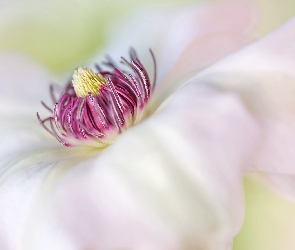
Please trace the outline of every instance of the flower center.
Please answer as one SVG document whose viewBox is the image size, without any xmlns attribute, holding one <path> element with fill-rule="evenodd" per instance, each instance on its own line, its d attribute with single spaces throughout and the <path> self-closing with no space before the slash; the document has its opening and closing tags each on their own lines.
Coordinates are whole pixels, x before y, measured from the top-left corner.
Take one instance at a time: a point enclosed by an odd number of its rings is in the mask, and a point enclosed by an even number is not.
<svg viewBox="0 0 295 250">
<path fill-rule="evenodd" d="M 77 97 L 80 97 L 85 98 L 90 93 L 95 96 L 99 95 L 99 92 L 102 85 L 106 84 L 106 79 L 100 74 L 95 73 L 91 70 L 92 69 L 79 67 L 78 69 L 74 71 L 72 79 L 72 83 Z"/>
<path fill-rule="evenodd" d="M 97 64 L 97 74 L 90 69 L 81 67 L 74 71 L 72 80 L 65 88 L 59 99 L 55 98 L 53 87 L 52 85 L 50 89 L 52 99 L 55 104 L 52 109 L 44 103 L 42 103 L 53 115 L 42 120 L 37 112 L 37 116 L 41 125 L 62 144 L 68 147 L 81 146 L 83 145 L 96 147 L 101 149 L 113 143 L 117 136 L 125 131 L 125 130 L 141 121 L 145 115 L 145 108 L 155 87 L 156 69 L 155 59 L 153 53 L 151 52 L 154 65 L 154 79 L 152 83 L 146 70 L 139 60 L 134 50 L 130 49 L 130 62 L 123 58 L 121 62 L 125 68 L 118 67 L 114 61 L 109 57 L 102 64 L 111 70 L 104 70 Z"/>
</svg>

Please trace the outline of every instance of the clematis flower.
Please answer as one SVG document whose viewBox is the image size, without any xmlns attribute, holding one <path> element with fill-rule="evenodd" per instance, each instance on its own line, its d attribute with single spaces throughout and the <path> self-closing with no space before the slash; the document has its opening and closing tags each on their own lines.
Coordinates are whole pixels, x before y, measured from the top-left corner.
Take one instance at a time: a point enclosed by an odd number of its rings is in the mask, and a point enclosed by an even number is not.
<svg viewBox="0 0 295 250">
<path fill-rule="evenodd" d="M 123 73 L 112 67 L 117 75 L 99 70 L 101 76 L 86 69 L 78 69 L 74 75 L 74 87 L 68 87 L 53 112 L 50 125 L 53 138 L 38 123 L 32 105 L 41 100 L 47 103 L 45 87 L 49 82 L 44 71 L 24 58 L 5 56 L 0 57 L 1 89 L 5 94 L 1 100 L 1 114 L 0 249 L 201 249 L 231 249 L 232 240 L 243 223 L 243 197 L 241 185 L 241 176 L 252 171 L 276 172 L 282 174 L 294 173 L 292 166 L 292 156 L 277 148 L 281 140 L 293 134 L 293 103 L 291 93 L 293 76 L 292 44 L 295 38 L 293 21 L 271 35 L 252 45 L 242 49 L 250 41 L 244 34 L 251 25 L 252 12 L 242 4 L 229 3 L 205 6 L 180 12 L 178 21 L 172 26 L 169 18 L 175 19 L 175 12 L 161 15 L 162 26 L 153 15 L 156 26 L 150 29 L 156 34 L 170 24 L 170 36 L 164 35 L 153 51 L 157 60 L 159 76 L 156 89 L 150 86 L 151 94 L 142 99 L 135 98 L 138 104 L 129 106 L 128 113 L 120 112 L 110 93 L 115 93 L 113 83 L 122 84 Z M 111 140 L 99 141 L 97 132 L 105 131 L 107 126 L 96 127 L 102 122 L 80 123 L 70 120 L 64 121 L 62 110 L 67 110 L 68 120 L 73 118 L 72 114 L 81 121 L 82 112 L 77 110 L 90 100 L 99 103 L 105 97 L 113 106 L 102 109 L 109 117 L 108 121 L 117 116 L 122 117 L 109 124 Z M 139 96 L 143 93 L 145 84 L 141 85 L 141 76 L 137 74 L 135 78 L 129 77 L 129 88 L 139 86 Z M 145 72 L 146 64 L 133 55 L 131 65 L 136 62 L 140 69 L 137 73 Z M 133 117 L 132 110 L 142 111 L 148 114 L 137 119 Z M 88 84 L 90 79 L 95 79 L 85 91 L 75 90 Z M 89 110 L 87 114 L 97 113 L 103 119 L 102 110 Z M 76 134 L 84 129 L 88 138 L 81 138 Z M 103 150 L 96 150 L 95 143 L 104 143 Z M 230 22 L 234 14 L 239 16 L 239 21 Z M 73 101 L 70 106 L 63 102 L 66 98 Z M 67 146 L 78 146 L 71 148 L 63 147 L 54 137 Z M 150 35 L 141 44 L 156 38 Z M 122 118 L 131 122 L 123 126 Z M 221 60 L 225 55 L 242 50 Z M 121 50 L 118 46 L 114 54 Z M 268 162 L 270 154 L 273 160 Z M 140 19 L 135 24 L 141 24 Z M 61 126 L 59 133 L 57 126 Z"/>
</svg>

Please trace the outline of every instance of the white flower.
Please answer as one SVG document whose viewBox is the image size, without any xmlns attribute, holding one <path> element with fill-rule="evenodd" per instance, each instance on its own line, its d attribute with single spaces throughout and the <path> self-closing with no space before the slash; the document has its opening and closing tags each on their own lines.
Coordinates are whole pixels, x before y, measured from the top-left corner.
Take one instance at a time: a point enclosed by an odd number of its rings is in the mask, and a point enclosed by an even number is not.
<svg viewBox="0 0 295 250">
<path fill-rule="evenodd" d="M 243 47 L 248 41 L 241 38 L 248 24 L 250 12 L 241 5 L 210 5 L 190 12 L 183 11 L 175 25 L 168 26 L 178 12 L 174 12 L 158 21 L 157 16 L 152 16 L 156 26 L 142 30 L 152 35 L 141 34 L 141 38 L 148 38 L 152 41 L 158 41 L 156 36 L 162 36 L 161 42 L 156 42 L 155 54 L 159 56 L 160 85 L 155 92 L 149 108 L 157 113 L 121 134 L 113 144 L 100 153 L 86 147 L 68 149 L 51 140 L 32 117 L 35 110 L 31 105 L 44 97 L 44 87 L 48 81 L 41 70 L 24 59 L 7 57 L 0 58 L 1 91 L 6 94 L 0 100 L 1 119 L 0 234 L 0 249 L 153 249 L 230 249 L 233 238 L 240 228 L 243 221 L 243 197 L 241 187 L 241 177 L 246 173 L 257 170 L 280 173 L 295 173 L 292 167 L 293 155 L 284 148 L 295 148 L 289 136 L 294 136 L 293 118 L 294 102 L 292 97 L 294 77 L 294 20 L 273 34 L 208 68 L 197 74 L 201 70 L 230 53 Z M 240 17 L 240 22 L 230 23 L 233 14 Z M 219 17 L 220 11 L 228 13 Z M 282 139 L 287 145 L 280 145 Z M 135 23 L 141 27 L 142 21 Z"/>
</svg>

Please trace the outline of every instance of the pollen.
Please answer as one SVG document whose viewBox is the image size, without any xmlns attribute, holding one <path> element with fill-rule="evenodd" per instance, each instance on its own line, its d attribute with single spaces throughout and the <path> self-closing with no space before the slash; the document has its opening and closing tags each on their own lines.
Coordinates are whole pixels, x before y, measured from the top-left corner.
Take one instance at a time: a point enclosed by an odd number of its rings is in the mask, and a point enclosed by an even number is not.
<svg viewBox="0 0 295 250">
<path fill-rule="evenodd" d="M 91 70 L 92 69 L 79 67 L 78 69 L 74 71 L 72 79 L 72 83 L 77 96 L 77 97 L 81 97 L 83 98 L 87 97 L 90 92 L 93 96 L 98 96 L 101 86 L 106 84 L 106 79 L 100 74 L 95 73 Z"/>
</svg>

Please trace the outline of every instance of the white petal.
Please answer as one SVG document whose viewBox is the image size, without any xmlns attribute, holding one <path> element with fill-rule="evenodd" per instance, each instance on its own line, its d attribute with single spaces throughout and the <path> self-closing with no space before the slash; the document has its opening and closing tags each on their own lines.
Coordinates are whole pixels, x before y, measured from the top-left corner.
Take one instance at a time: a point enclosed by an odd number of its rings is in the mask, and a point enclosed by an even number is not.
<svg viewBox="0 0 295 250">
<path fill-rule="evenodd" d="M 0 87 L 1 91 L 0 108 L 1 115 L 5 115 L 16 116 L 30 113 L 31 112 L 35 114 L 36 110 L 32 110 L 32 107 L 36 107 L 40 102 L 41 100 L 48 101 L 49 99 L 49 89 L 50 79 L 47 72 L 40 66 L 25 56 L 7 53 L 7 54 L 0 54 Z"/>
<path fill-rule="evenodd" d="M 258 170 L 282 174 L 285 173 L 295 174 L 294 164 L 295 160 L 295 105 L 295 48 L 294 44 L 295 40 L 295 19 L 293 19 L 279 29 L 260 41 L 214 65 L 196 77 L 200 81 L 215 86 L 226 91 L 234 91 L 239 94 L 250 111 L 256 116 L 260 123 L 263 131 L 262 138 L 264 142 L 257 154 L 257 159 L 255 163 L 250 165 L 248 171 Z"/>
<path fill-rule="evenodd" d="M 49 78 L 44 69 L 25 56 L 10 54 L 9 53 L 0 55 L 0 88 L 1 92 L 0 105 L 0 115 L 1 119 L 0 126 L 0 172 L 6 167 L 3 165 L 9 158 L 16 157 L 29 150 L 38 149 L 44 147 L 50 143 L 50 137 L 40 125 L 35 112 L 40 111 L 46 117 L 47 112 L 42 112 L 46 109 L 40 103 L 41 100 L 48 101 L 49 97 Z"/>
<path fill-rule="evenodd" d="M 187 25 L 192 29 L 191 33 L 199 31 L 195 36 L 187 36 L 185 47 L 181 47 L 179 50 L 181 53 L 174 56 L 177 60 L 161 84 L 160 89 L 161 92 L 167 91 L 167 88 L 174 90 L 178 88 L 181 84 L 201 70 L 209 66 L 228 55 L 239 50 L 249 44 L 253 39 L 250 35 L 255 22 L 255 6 L 248 3 L 238 2 L 234 3 L 230 2 L 226 3 L 222 2 L 209 5 L 195 13 L 194 17 L 190 21 Z M 166 55 L 166 60 L 170 60 L 171 56 Z M 169 54 L 173 54 L 172 49 Z"/>
<path fill-rule="evenodd" d="M 229 94 L 222 94 L 201 85 L 190 85 L 180 90 L 160 113 L 126 132 L 117 141 L 98 156 L 81 163 L 62 179 L 58 186 L 50 180 L 44 183 L 34 206 L 23 238 L 27 249 L 104 249 L 222 249 L 226 250 L 230 249 L 232 238 L 241 226 L 243 215 L 243 200 L 241 192 L 240 177 L 243 173 L 248 157 L 252 155 L 253 146 L 256 137 L 257 127 L 236 96 Z M 58 172 L 60 168 L 56 168 L 52 170 Z"/>
<path fill-rule="evenodd" d="M 129 17 L 115 23 L 113 29 L 110 28 L 110 33 L 106 48 L 104 53 L 108 53 L 115 58 L 119 58 L 126 53 L 130 46 L 141 52 L 140 57 L 146 59 L 144 65 L 151 64 L 151 60 L 148 56 L 148 48 L 152 49 L 156 57 L 158 69 L 157 82 L 161 83 L 177 61 L 188 45 L 195 41 L 195 46 L 200 46 L 197 57 L 197 66 L 193 68 L 194 72 L 207 66 L 231 52 L 235 51 L 239 48 L 243 47 L 248 40 L 245 37 L 245 33 L 252 25 L 255 14 L 252 5 L 244 3 L 213 3 L 211 4 L 170 7 L 161 7 L 157 6 L 140 9 Z M 192 68 L 187 69 L 184 73 L 183 68 L 179 71 L 184 75 L 190 72 Z M 205 61 L 201 52 L 208 52 Z M 200 44 L 196 45 L 196 40 L 200 40 Z M 208 43 L 211 45 L 208 50 Z M 218 53 L 215 53 L 218 47 Z M 152 66 L 149 71 L 152 72 Z M 208 40 L 207 44 L 204 40 Z M 219 53 L 222 49 L 223 53 Z M 235 16 L 239 18 L 232 18 Z M 227 33 L 228 37 L 225 37 Z"/>
<path fill-rule="evenodd" d="M 251 174 L 251 176 L 255 179 L 256 179 L 270 187 L 275 191 L 286 198 L 289 199 L 294 202 L 295 200 L 295 175 L 293 174 L 271 174 L 259 173 Z"/>
<path fill-rule="evenodd" d="M 28 224 L 33 223 L 28 217 L 31 213 L 37 197 L 40 192 L 40 188 L 44 193 L 43 184 L 44 180 L 51 178 L 52 170 L 56 168 L 60 171 L 54 175 L 55 184 L 59 177 L 59 175 L 63 175 L 69 166 L 73 166 L 77 161 L 76 157 L 82 156 L 80 154 L 85 154 L 83 150 L 77 151 L 76 149 L 72 149 L 56 147 L 48 147 L 44 149 L 46 144 L 33 152 L 20 153 L 11 160 L 6 162 L 5 164 L 1 163 L 0 176 L 0 236 L 0 245 L 1 249 L 10 250 L 18 249 L 23 250 L 23 236 Z M 59 161 L 64 163 L 63 166 L 59 166 Z M 42 198 L 46 199 L 46 195 Z"/>
</svg>

